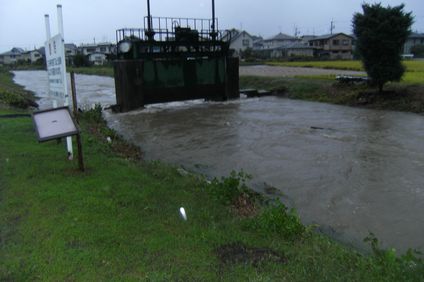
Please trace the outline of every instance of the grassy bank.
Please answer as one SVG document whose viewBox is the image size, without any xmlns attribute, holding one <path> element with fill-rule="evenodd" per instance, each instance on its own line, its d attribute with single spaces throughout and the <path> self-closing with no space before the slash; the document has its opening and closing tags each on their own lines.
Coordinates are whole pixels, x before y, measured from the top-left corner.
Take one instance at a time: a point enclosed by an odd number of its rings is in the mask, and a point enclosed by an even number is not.
<svg viewBox="0 0 424 282">
<path fill-rule="evenodd" d="M 85 113 L 81 122 L 86 173 L 78 172 L 76 161 L 66 161 L 65 144 L 52 141 L 40 144 L 36 142 L 31 120 L 27 117 L 10 118 L 10 114 L 23 113 L 1 105 L 0 113 L 0 281 L 67 280 L 87 281 L 108 280 L 199 281 L 330 281 L 334 280 L 353 281 L 421 281 L 424 276 L 424 262 L 410 254 L 398 258 L 393 250 L 380 250 L 375 239 L 371 237 L 373 251 L 372 255 L 363 255 L 345 247 L 301 224 L 295 212 L 287 210 L 282 203 L 267 200 L 249 191 L 244 185 L 245 175 L 235 173 L 226 178 L 210 181 L 177 168 L 157 162 L 144 162 L 138 149 L 128 144 L 107 127 L 101 117 L 99 108 Z M 317 81 L 312 85 L 291 81 L 292 93 L 316 91 L 328 82 Z M 183 221 L 179 215 L 179 207 L 184 207 L 189 220 Z M 267 86 L 280 87 L 283 81 L 267 81 Z M 10 75 L 5 75 L 7 87 L 14 87 Z M 251 78 L 257 85 L 264 80 Z M 105 141 L 111 136 L 111 142 Z"/>
<path fill-rule="evenodd" d="M 85 114 L 82 122 L 84 150 L 87 172 L 82 173 L 77 170 L 77 163 L 66 161 L 64 145 L 54 141 L 40 144 L 36 142 L 30 118 L 0 118 L 0 226 L 0 280 L 15 281 L 50 280 L 54 281 L 71 280 L 87 281 L 102 280 L 142 280 L 165 281 L 173 280 L 230 281 L 334 281 L 397 281 L 401 280 L 420 281 L 424 276 L 424 263 L 410 254 L 398 259 L 394 252 L 380 250 L 375 246 L 374 255 L 364 256 L 302 226 L 296 215 L 281 204 L 264 202 L 262 198 L 248 191 L 243 184 L 244 174 L 233 174 L 227 178 L 210 182 L 200 177 L 158 162 L 143 162 L 137 149 L 128 145 L 107 128 L 99 116 L 99 111 L 94 110 Z M 182 205 L 188 214 L 188 221 L 181 220 L 178 211 Z M 105 140 L 108 135 L 112 138 L 111 144 Z"/>
<path fill-rule="evenodd" d="M 113 67 L 109 66 L 93 66 L 91 67 L 77 67 L 79 68 L 73 67 L 68 67 L 67 70 L 68 72 L 73 71 L 76 73 L 90 75 L 96 75 L 113 77 L 114 76 Z"/>
<path fill-rule="evenodd" d="M 13 74 L 7 68 L 0 66 L 0 104 L 3 108 L 12 106 L 13 107 L 25 109 L 31 106 L 36 106 L 35 98 L 31 92 L 25 90 L 22 86 L 16 85 L 13 81 Z"/>
<path fill-rule="evenodd" d="M 279 78 L 263 77 L 245 76 L 240 78 L 240 88 L 251 88 L 272 90 L 279 93 L 288 98 L 330 103 L 343 105 L 363 107 L 374 109 L 378 109 L 422 113 L 424 112 L 424 84 L 409 84 L 393 83 L 389 84 L 385 87 L 386 93 L 379 95 L 376 90 L 365 85 L 344 85 L 329 79 L 309 78 Z"/>
</svg>

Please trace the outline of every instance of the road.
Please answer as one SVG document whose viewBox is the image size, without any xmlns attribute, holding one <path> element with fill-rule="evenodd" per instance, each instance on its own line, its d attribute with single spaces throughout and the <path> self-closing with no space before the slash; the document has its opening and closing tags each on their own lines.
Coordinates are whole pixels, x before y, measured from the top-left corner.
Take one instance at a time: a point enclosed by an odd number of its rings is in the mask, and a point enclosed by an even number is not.
<svg viewBox="0 0 424 282">
<path fill-rule="evenodd" d="M 296 67 L 270 66 L 266 65 L 257 65 L 253 66 L 240 66 L 239 72 L 241 76 L 257 76 L 280 77 L 287 77 L 319 75 L 365 75 L 366 72 L 341 70 L 325 69 L 314 68 Z"/>
</svg>

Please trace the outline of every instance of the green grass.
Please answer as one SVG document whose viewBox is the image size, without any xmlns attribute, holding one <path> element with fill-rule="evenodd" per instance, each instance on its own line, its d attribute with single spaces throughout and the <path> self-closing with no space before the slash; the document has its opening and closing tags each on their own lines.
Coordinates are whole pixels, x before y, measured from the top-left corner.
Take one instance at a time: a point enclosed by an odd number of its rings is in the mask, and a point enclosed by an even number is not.
<svg viewBox="0 0 424 282">
<path fill-rule="evenodd" d="M 113 67 L 109 66 L 94 66 L 90 67 L 68 67 L 67 70 L 68 72 L 73 71 L 76 73 L 84 74 L 89 75 L 96 75 L 113 77 L 114 76 L 114 72 Z"/>
<path fill-rule="evenodd" d="M 30 92 L 25 90 L 22 86 L 16 85 L 13 81 L 13 74 L 7 68 L 0 66 L 0 106 L 4 107 L 8 106 L 12 106 L 24 109 L 33 104 L 34 98 L 33 94 Z"/>
<path fill-rule="evenodd" d="M 182 174 L 174 167 L 158 162 L 134 161 L 125 156 L 121 140 L 90 112 L 83 120 L 83 145 L 87 170 L 84 174 L 77 170 L 77 164 L 66 160 L 64 144 L 54 141 L 38 144 L 29 118 L 0 119 L 0 227 L 0 281 L 67 280 L 90 281 L 106 280 L 201 281 L 377 281 L 422 280 L 424 273 L 423 262 L 413 257 L 397 258 L 392 251 L 378 250 L 375 255 L 364 256 L 306 228 L 299 228 L 297 216 L 292 212 L 285 214 L 284 206 L 260 206 L 256 216 L 245 218 L 238 216 L 227 200 L 237 196 L 232 192 L 223 198 L 216 191 L 235 189 L 244 194 L 246 187 L 237 175 L 208 184 L 201 176 Z M 285 263 L 265 259 L 255 264 L 238 257 L 223 262 L 217 254 L 217 248 L 229 244 L 241 244 L 247 247 L 266 248 L 285 257 Z M 188 217 L 187 223 L 179 217 L 178 211 L 181 206 L 185 207 Z M 105 141 L 106 134 L 113 137 L 112 145 Z"/>
<path fill-rule="evenodd" d="M 364 71 L 361 61 L 308 61 L 306 62 L 268 62 L 269 65 L 279 66 L 302 67 L 320 68 L 329 69 L 349 70 L 358 71 Z M 404 76 L 401 82 L 408 83 L 424 83 L 424 60 L 406 60 L 402 62 L 406 66 L 406 71 Z M 319 76 L 323 78 L 327 76 Z"/>
<path fill-rule="evenodd" d="M 291 62 L 269 62 L 268 64 L 276 66 L 280 66 L 301 67 L 320 68 L 329 69 L 352 70 L 357 71 L 361 71 L 363 70 L 361 61 L 348 61 L 344 60 L 342 61 L 313 61 Z"/>
<path fill-rule="evenodd" d="M 420 84 L 388 83 L 385 87 L 386 93 L 379 95 L 377 89 L 368 87 L 367 85 L 346 85 L 340 84 L 331 79 L 326 76 L 312 77 L 281 78 L 271 77 L 242 76 L 240 79 L 240 89 L 249 88 L 264 89 L 276 92 L 280 95 L 290 98 L 295 99 L 314 101 L 344 105 L 364 107 L 375 109 L 389 110 L 422 113 L 424 112 L 424 95 L 423 97 L 424 86 Z"/>
</svg>

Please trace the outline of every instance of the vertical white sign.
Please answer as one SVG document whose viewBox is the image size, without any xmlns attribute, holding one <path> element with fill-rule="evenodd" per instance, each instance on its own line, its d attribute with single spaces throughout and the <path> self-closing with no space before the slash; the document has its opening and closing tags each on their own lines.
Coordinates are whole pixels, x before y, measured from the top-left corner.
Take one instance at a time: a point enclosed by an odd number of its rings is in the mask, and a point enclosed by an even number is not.
<svg viewBox="0 0 424 282">
<path fill-rule="evenodd" d="M 47 67 L 49 86 L 49 93 L 53 100 L 54 107 L 56 107 L 58 101 L 65 106 L 69 105 L 66 69 L 65 51 L 64 34 L 63 28 L 62 7 L 61 5 L 57 5 L 58 21 L 58 34 L 52 37 L 51 38 L 49 16 L 45 14 L 46 34 L 47 40 L 45 44 L 46 65 Z M 69 159 L 73 158 L 72 138 L 67 136 L 67 150 Z"/>
<path fill-rule="evenodd" d="M 66 77 L 66 70 L 64 50 L 64 45 L 63 40 L 61 34 L 57 34 L 45 43 L 46 62 L 48 75 L 49 86 L 49 90 L 50 96 L 54 99 L 64 102 L 68 96 L 67 90 Z"/>
</svg>

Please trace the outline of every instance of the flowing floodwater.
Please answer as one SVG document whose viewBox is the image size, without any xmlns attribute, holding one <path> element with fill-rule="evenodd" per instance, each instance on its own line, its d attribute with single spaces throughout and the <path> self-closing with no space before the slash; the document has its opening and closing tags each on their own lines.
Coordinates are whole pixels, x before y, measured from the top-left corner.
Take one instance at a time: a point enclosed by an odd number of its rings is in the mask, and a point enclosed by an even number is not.
<svg viewBox="0 0 424 282">
<path fill-rule="evenodd" d="M 276 196 L 282 196 L 285 202 L 297 209 L 304 222 L 319 224 L 321 230 L 346 243 L 362 247 L 361 240 L 373 231 L 383 244 L 404 251 L 410 247 L 424 250 L 424 117 L 416 114 L 362 109 L 318 103 L 298 101 L 274 97 L 267 97 L 219 103 L 194 102 L 153 105 L 145 109 L 122 114 L 106 113 L 108 124 L 130 141 L 140 146 L 148 159 L 158 159 L 183 166 L 187 169 L 213 176 L 226 176 L 233 170 L 243 170 L 253 176 L 252 186 L 260 191 L 277 189 Z M 94 76 L 77 76 L 77 87 L 81 93 L 86 93 L 88 102 L 95 102 L 90 97 L 102 96 L 101 101 L 113 101 L 113 80 Z M 43 88 L 39 79 L 27 79 L 28 72 L 16 72 L 16 81 L 37 93 Z M 91 81 L 85 87 L 79 81 Z"/>
<path fill-rule="evenodd" d="M 94 104 L 99 103 L 105 106 L 116 104 L 114 81 L 110 77 L 97 76 L 81 75 L 75 74 L 76 86 L 76 91 L 78 94 L 77 101 L 81 108 L 89 108 Z M 37 102 L 40 109 L 50 108 L 54 100 L 48 96 L 48 81 L 47 72 L 43 71 L 14 71 L 14 81 L 18 84 L 23 85 L 27 90 L 32 91 L 40 98 Z M 68 93 L 71 98 L 70 77 L 68 73 Z"/>
</svg>

